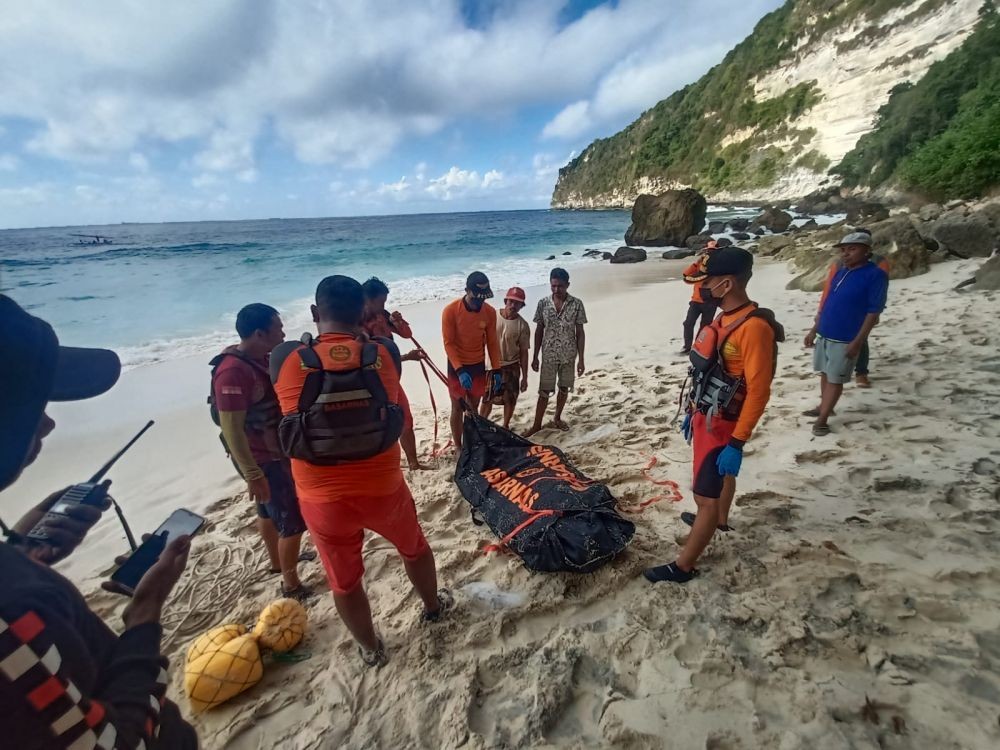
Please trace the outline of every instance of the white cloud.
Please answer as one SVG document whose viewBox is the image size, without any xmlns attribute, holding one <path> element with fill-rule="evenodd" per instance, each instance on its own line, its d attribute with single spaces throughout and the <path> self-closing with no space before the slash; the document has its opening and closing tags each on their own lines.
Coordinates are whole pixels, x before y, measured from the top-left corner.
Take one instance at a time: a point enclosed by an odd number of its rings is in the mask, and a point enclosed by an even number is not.
<svg viewBox="0 0 1000 750">
<path fill-rule="evenodd" d="M 492 169 L 481 177 L 476 170 L 465 170 L 453 165 L 446 173 L 429 181 L 424 191 L 435 198 L 448 201 L 459 197 L 467 197 L 496 188 L 502 184 L 504 177 L 502 172 Z"/>
<path fill-rule="evenodd" d="M 642 61 L 671 59 L 679 69 L 695 69 L 684 60 L 704 48 L 724 8 L 729 30 L 752 21 L 778 0 L 747 0 L 734 9 L 732 2 L 681 3 L 662 0 L 625 0 L 597 7 L 567 25 L 561 22 L 565 1 L 543 0 L 492 6 L 473 28 L 465 23 L 458 0 L 413 3 L 406 0 L 315 0 L 208 0 L 160 4 L 108 0 L 98 5 L 61 0 L 8 4 L 0 28 L 0 116 L 23 118 L 39 126 L 27 145 L 33 152 L 62 159 L 97 161 L 134 150 L 141 141 L 195 142 L 195 169 L 247 175 L 255 167 L 255 150 L 260 133 L 277 134 L 302 162 L 365 167 L 384 157 L 405 137 L 430 134 L 459 118 L 488 119 L 556 101 L 583 102 L 598 81 L 608 81 L 607 91 L 593 98 L 591 116 L 647 104 L 669 93 L 675 73 Z M 574 129 L 568 115 L 547 129 L 550 136 L 564 136 Z M 607 71 L 620 63 L 621 50 L 636 50 L 616 78 Z M 648 69 L 652 85 L 631 73 Z"/>
<path fill-rule="evenodd" d="M 650 36 L 602 73 L 591 96 L 569 103 L 544 126 L 541 134 L 543 138 L 574 140 L 601 130 L 616 129 L 680 88 L 695 80 L 721 59 L 732 46 L 733 38 L 717 35 L 716 20 L 720 13 L 725 13 L 731 26 L 742 20 L 747 26 L 757 20 L 762 12 L 776 7 L 779 3 L 762 0 L 734 6 L 721 0 L 710 0 L 697 4 L 678 5 L 676 15 L 651 20 Z M 683 34 L 678 33 L 679 27 L 685 29 Z M 663 40 L 668 38 L 672 43 L 665 44 Z"/>
<path fill-rule="evenodd" d="M 583 100 L 568 105 L 543 127 L 542 138 L 576 138 L 591 128 L 593 123 L 590 116 L 590 101 Z"/>
<path fill-rule="evenodd" d="M 0 153 L 0 171 L 6 171 L 10 172 L 14 171 L 18 168 L 20 161 L 15 155 L 7 153 Z"/>
</svg>

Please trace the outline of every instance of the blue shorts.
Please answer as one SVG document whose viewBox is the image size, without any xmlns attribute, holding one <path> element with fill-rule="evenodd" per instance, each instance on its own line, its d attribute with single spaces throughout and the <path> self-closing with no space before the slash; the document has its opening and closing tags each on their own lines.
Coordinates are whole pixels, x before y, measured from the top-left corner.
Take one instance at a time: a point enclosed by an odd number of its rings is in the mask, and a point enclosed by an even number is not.
<svg viewBox="0 0 1000 750">
<path fill-rule="evenodd" d="M 301 514 L 289 463 L 285 459 L 262 464 L 260 467 L 264 473 L 269 485 L 271 497 L 267 503 L 257 503 L 258 517 L 272 520 L 281 538 L 299 536 L 307 529 Z"/>
</svg>

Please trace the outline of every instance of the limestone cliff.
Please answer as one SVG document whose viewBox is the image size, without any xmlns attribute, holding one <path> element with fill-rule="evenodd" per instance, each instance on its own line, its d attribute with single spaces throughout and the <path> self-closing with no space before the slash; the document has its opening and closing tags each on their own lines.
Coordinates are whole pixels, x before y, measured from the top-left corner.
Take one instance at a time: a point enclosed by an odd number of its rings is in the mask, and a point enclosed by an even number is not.
<svg viewBox="0 0 1000 750">
<path fill-rule="evenodd" d="M 597 140 L 560 171 L 551 204 L 557 208 L 630 207 L 640 193 L 694 186 L 715 202 L 738 201 L 757 202 L 802 196 L 830 182 L 827 170 L 841 161 L 863 135 L 871 131 L 892 90 L 903 83 L 919 81 L 931 65 L 959 47 L 976 26 L 984 0 L 792 0 L 760 21 L 751 34 L 700 80 L 666 98 L 614 137 Z"/>
</svg>

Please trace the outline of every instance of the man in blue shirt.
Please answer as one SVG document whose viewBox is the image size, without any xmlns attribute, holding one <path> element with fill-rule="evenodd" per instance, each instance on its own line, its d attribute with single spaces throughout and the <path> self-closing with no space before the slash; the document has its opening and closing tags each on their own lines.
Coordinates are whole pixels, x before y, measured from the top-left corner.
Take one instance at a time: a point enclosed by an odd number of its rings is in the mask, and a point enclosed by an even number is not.
<svg viewBox="0 0 1000 750">
<path fill-rule="evenodd" d="M 830 280 L 829 291 L 824 300 L 814 325 L 805 338 L 805 347 L 815 347 L 813 363 L 814 369 L 821 377 L 821 402 L 819 408 L 804 412 L 808 416 L 817 417 L 812 429 L 813 435 L 822 436 L 831 433 L 827 421 L 842 393 L 844 384 L 851 380 L 856 361 L 869 334 L 885 307 L 888 287 L 888 274 L 870 260 L 872 240 L 870 234 L 855 232 L 845 236 L 837 246 L 841 252 L 842 266 Z"/>
</svg>

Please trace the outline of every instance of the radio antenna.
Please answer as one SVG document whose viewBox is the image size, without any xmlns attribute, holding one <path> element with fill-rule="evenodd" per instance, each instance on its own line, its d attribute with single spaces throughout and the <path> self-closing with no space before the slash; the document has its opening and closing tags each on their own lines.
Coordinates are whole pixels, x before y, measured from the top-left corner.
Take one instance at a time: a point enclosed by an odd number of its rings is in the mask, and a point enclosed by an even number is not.
<svg viewBox="0 0 1000 750">
<path fill-rule="evenodd" d="M 150 420 L 129 442 L 106 463 L 101 468 L 89 481 L 90 484 L 95 484 L 101 481 L 104 476 L 121 457 L 125 452 L 129 450 L 134 443 L 154 424 L 154 420 Z"/>
</svg>

